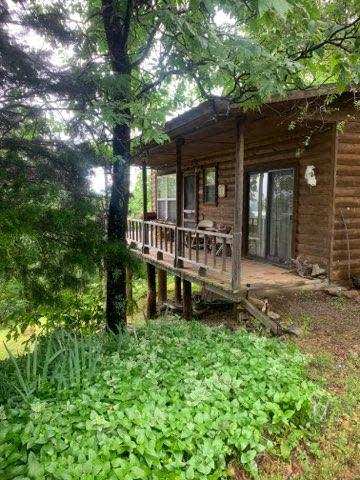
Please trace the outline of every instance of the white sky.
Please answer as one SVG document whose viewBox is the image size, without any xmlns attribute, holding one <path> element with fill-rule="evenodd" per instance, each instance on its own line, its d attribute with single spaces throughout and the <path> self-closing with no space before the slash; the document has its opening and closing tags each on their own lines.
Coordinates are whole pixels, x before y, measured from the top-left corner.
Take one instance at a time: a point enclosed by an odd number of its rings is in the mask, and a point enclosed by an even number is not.
<svg viewBox="0 0 360 480">
<path fill-rule="evenodd" d="M 91 182 L 93 191 L 99 194 L 104 193 L 105 189 L 105 180 L 104 171 L 102 167 L 98 167 L 93 169 L 91 178 Z M 132 192 L 135 186 L 136 180 L 138 175 L 140 171 L 139 167 L 131 166 L 130 169 L 130 192 Z"/>
</svg>

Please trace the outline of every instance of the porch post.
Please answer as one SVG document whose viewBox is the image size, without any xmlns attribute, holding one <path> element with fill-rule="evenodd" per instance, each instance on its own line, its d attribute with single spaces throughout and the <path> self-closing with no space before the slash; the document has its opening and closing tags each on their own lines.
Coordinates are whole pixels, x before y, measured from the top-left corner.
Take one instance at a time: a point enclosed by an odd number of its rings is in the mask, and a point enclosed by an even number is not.
<svg viewBox="0 0 360 480">
<path fill-rule="evenodd" d="M 183 262 L 177 258 L 181 255 L 181 242 L 180 244 L 181 236 L 177 228 L 182 226 L 182 211 L 183 203 L 182 198 L 183 194 L 182 161 L 182 147 L 184 144 L 184 139 L 180 137 L 176 141 L 176 216 L 175 239 L 175 257 L 174 266 L 181 268 L 183 267 Z"/>
<path fill-rule="evenodd" d="M 158 282 L 158 299 L 160 307 L 166 303 L 167 301 L 167 274 L 166 270 L 160 269 L 159 268 L 157 272 Z"/>
<path fill-rule="evenodd" d="M 142 183 L 143 205 L 143 220 L 142 231 L 143 241 L 142 250 L 145 254 L 149 253 L 149 247 L 144 245 L 146 244 L 147 246 L 148 242 L 148 230 L 145 225 L 145 221 L 147 220 L 148 207 L 147 188 L 147 170 L 146 165 L 147 164 L 143 163 L 142 168 Z"/>
<path fill-rule="evenodd" d="M 183 316 L 185 320 L 191 320 L 192 316 L 192 286 L 190 281 L 183 279 Z"/>
<path fill-rule="evenodd" d="M 175 239 L 175 253 L 174 266 L 179 268 L 183 268 L 183 261 L 178 259 L 178 256 L 181 255 L 181 242 L 180 244 L 181 237 L 180 233 L 178 229 L 182 224 L 182 203 L 183 205 L 182 196 L 183 192 L 182 177 L 182 147 L 185 143 L 183 138 L 178 138 L 176 141 L 176 216 Z M 175 275 L 175 301 L 178 305 L 181 301 L 181 278 Z"/>
<path fill-rule="evenodd" d="M 155 318 L 156 314 L 156 273 L 155 266 L 149 263 L 146 263 L 147 269 L 147 281 L 148 285 L 147 304 L 147 319 Z"/>
<path fill-rule="evenodd" d="M 175 287 L 174 292 L 175 302 L 178 306 L 180 304 L 182 299 L 181 290 L 181 279 L 179 276 L 175 276 Z"/>
<path fill-rule="evenodd" d="M 243 217 L 243 192 L 244 170 L 244 123 L 239 119 L 236 124 L 236 144 L 235 167 L 235 184 L 234 207 L 233 247 L 232 250 L 232 276 L 231 280 L 232 290 L 236 291 L 240 289 L 241 277 L 242 229 Z"/>
</svg>

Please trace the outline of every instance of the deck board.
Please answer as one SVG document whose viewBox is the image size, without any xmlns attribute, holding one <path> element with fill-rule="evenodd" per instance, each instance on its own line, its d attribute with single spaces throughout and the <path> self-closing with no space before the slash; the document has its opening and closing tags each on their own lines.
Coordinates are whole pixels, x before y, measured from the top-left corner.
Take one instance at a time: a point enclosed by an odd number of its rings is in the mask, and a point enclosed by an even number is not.
<svg viewBox="0 0 360 480">
<path fill-rule="evenodd" d="M 315 280 L 303 278 L 287 269 L 269 263 L 242 258 L 241 289 L 234 295 L 231 289 L 231 257 L 226 257 L 226 272 L 212 270 L 208 270 L 205 276 L 199 274 L 198 267 L 186 261 L 182 269 L 174 267 L 174 257 L 164 252 L 162 259 L 157 258 L 157 249 L 150 248 L 149 253 L 145 254 L 138 249 L 131 249 L 137 256 L 142 259 L 191 281 L 207 286 L 212 290 L 231 299 L 235 299 L 249 289 L 253 291 L 261 292 L 287 289 L 300 288 L 306 286 L 316 286 L 320 282 Z M 205 264 L 204 253 L 202 250 L 199 254 L 199 262 Z M 218 268 L 221 268 L 222 262 L 222 258 L 217 256 L 217 262 Z M 211 268 L 212 258 L 207 258 Z"/>
</svg>

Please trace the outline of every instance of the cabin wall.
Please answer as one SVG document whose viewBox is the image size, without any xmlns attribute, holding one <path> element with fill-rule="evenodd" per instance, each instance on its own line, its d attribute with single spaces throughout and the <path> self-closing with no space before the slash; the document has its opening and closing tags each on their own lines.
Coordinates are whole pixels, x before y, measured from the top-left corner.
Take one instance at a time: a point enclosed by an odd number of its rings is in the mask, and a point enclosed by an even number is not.
<svg viewBox="0 0 360 480">
<path fill-rule="evenodd" d="M 347 226 L 349 243 L 351 274 L 360 275 L 360 121 L 347 123 L 344 131 L 337 133 L 336 175 L 334 197 L 334 216 L 331 264 L 331 274 L 330 278 L 335 281 L 346 281 L 348 278 L 348 245 L 344 220 Z"/>
<path fill-rule="evenodd" d="M 333 126 L 321 127 L 314 125 L 310 129 L 301 129 L 289 130 L 286 124 L 274 128 L 274 123 L 265 123 L 262 128 L 252 129 L 247 129 L 245 135 L 245 155 L 244 164 L 245 174 L 250 171 L 263 169 L 295 167 L 297 173 L 295 189 L 294 224 L 294 257 L 299 256 L 313 263 L 317 263 L 325 268 L 329 268 L 332 216 L 333 189 L 334 175 L 333 171 L 334 143 Z M 206 218 L 229 226 L 233 226 L 234 206 L 235 150 L 226 153 L 200 156 L 191 160 L 184 161 L 183 170 L 197 170 L 199 177 L 199 199 L 198 216 L 199 220 Z M 206 205 L 203 201 L 203 167 L 218 164 L 218 184 L 225 184 L 226 194 L 225 198 L 219 198 L 217 205 Z M 314 165 L 317 182 L 316 187 L 308 187 L 305 178 L 305 170 L 308 165 Z M 246 217 L 244 217 L 244 235 L 246 230 Z"/>
<path fill-rule="evenodd" d="M 218 155 L 208 158 L 204 158 L 200 160 L 201 163 L 198 171 L 199 179 L 199 220 L 206 219 L 211 219 L 217 224 L 224 224 L 232 227 L 234 218 L 234 203 L 235 187 L 234 183 L 235 167 L 235 163 L 234 159 L 235 155 L 235 151 L 231 151 L 226 154 Z M 204 204 L 204 200 L 203 169 L 217 164 L 218 174 L 218 185 L 225 185 L 225 198 L 218 198 L 217 205 Z"/>
</svg>

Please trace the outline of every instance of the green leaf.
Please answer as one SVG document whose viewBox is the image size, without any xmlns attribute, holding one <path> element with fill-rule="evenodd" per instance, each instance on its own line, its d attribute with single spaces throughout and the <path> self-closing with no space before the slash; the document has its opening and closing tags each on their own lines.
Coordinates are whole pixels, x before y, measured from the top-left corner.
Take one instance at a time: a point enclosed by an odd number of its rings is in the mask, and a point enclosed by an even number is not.
<svg viewBox="0 0 360 480">
<path fill-rule="evenodd" d="M 30 452 L 28 456 L 28 473 L 29 477 L 35 480 L 40 480 L 44 478 L 44 469 L 37 459 L 36 455 L 31 451 Z"/>
<path fill-rule="evenodd" d="M 286 0 L 258 0 L 258 7 L 260 16 L 261 16 L 269 11 L 273 11 L 277 13 L 277 14 L 285 19 L 292 7 L 291 6 Z"/>
</svg>

